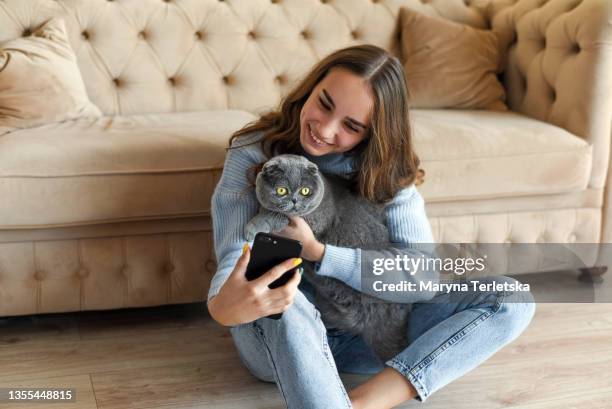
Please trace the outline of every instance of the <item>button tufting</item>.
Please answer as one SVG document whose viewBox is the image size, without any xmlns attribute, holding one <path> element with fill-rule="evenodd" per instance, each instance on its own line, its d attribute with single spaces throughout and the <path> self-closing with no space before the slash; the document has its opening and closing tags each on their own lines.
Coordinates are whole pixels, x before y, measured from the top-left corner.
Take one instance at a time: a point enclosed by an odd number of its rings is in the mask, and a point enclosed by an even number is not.
<svg viewBox="0 0 612 409">
<path fill-rule="evenodd" d="M 360 33 L 356 30 L 352 30 L 354 31 L 351 31 L 351 35 L 353 39 L 356 39 L 360 37 Z"/>
<path fill-rule="evenodd" d="M 34 273 L 34 279 L 38 281 L 41 281 L 45 279 L 46 275 L 44 271 L 41 271 L 39 270 Z"/>
<path fill-rule="evenodd" d="M 119 78 L 115 78 L 112 80 L 115 86 L 118 87 L 122 86 L 122 82 Z"/>
<path fill-rule="evenodd" d="M 308 31 L 304 30 L 299 34 L 305 39 L 308 39 L 310 37 L 310 33 Z"/>
<path fill-rule="evenodd" d="M 225 84 L 229 84 L 230 80 L 229 76 L 224 76 L 223 75 L 222 80 Z"/>
<path fill-rule="evenodd" d="M 138 38 L 141 39 L 146 39 L 147 37 L 147 33 L 144 31 L 140 31 L 138 34 Z"/>
<path fill-rule="evenodd" d="M 275 81 L 280 84 L 284 84 L 286 82 L 286 78 L 282 75 L 278 75 L 275 77 Z"/>
<path fill-rule="evenodd" d="M 164 267 L 165 272 L 170 273 L 174 271 L 175 269 L 175 268 L 174 264 L 170 263 L 166 263 Z"/>
<path fill-rule="evenodd" d="M 171 86 L 175 86 L 176 84 L 176 79 L 175 77 L 172 77 L 168 78 L 168 81 Z"/>
<path fill-rule="evenodd" d="M 278 0 L 271 0 L 272 5 L 273 4 L 276 4 L 280 1 Z"/>
<path fill-rule="evenodd" d="M 250 31 L 248 34 L 248 37 L 251 39 L 255 39 L 256 37 L 256 35 L 254 31 Z"/>
<path fill-rule="evenodd" d="M 78 276 L 82 278 L 84 278 L 88 276 L 89 274 L 89 270 L 85 268 L 81 268 L 77 273 Z"/>
<path fill-rule="evenodd" d="M 88 40 L 90 37 L 90 35 L 88 31 L 83 31 L 81 34 L 82 38 L 86 40 Z"/>
<path fill-rule="evenodd" d="M 551 88 L 551 98 L 553 102 L 556 101 L 556 92 L 554 88 Z"/>
<path fill-rule="evenodd" d="M 576 54 L 577 54 L 581 52 L 581 48 L 579 44 L 578 43 L 574 43 L 572 49 L 572 51 Z"/>
<path fill-rule="evenodd" d="M 25 37 L 29 36 L 33 33 L 32 32 L 30 28 L 26 28 L 22 33 L 22 36 Z"/>
<path fill-rule="evenodd" d="M 195 37 L 199 40 L 200 40 L 204 39 L 205 35 L 205 33 L 201 31 L 197 31 L 196 33 L 195 31 Z"/>
</svg>

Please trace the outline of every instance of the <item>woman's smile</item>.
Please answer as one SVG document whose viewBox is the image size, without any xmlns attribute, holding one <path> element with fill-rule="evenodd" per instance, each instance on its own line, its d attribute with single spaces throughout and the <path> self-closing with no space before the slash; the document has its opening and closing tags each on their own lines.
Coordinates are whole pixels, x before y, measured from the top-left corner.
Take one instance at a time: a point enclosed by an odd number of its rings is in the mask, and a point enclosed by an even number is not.
<svg viewBox="0 0 612 409">
<path fill-rule="evenodd" d="M 327 142 L 318 137 L 313 129 L 312 125 L 308 125 L 309 135 L 310 137 L 309 142 L 316 147 L 320 147 L 333 146 L 333 144 Z"/>
</svg>

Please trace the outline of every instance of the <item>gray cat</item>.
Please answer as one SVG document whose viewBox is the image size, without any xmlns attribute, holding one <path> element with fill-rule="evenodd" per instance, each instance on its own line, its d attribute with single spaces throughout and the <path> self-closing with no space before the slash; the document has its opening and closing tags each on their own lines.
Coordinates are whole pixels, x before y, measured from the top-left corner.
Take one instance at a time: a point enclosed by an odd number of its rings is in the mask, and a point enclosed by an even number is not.
<svg viewBox="0 0 612 409">
<path fill-rule="evenodd" d="M 245 237 L 251 242 L 258 232 L 279 231 L 289 223 L 288 215 L 301 216 L 308 223 L 317 239 L 323 243 L 345 247 L 367 249 L 380 249 L 389 246 L 389 235 L 385 222 L 383 206 L 368 201 L 353 194 L 347 185 L 347 181 L 338 176 L 321 174 L 316 165 L 302 156 L 286 154 L 276 156 L 266 162 L 256 178 L 256 195 L 261 206 L 259 212 L 245 227 Z M 340 280 L 315 274 L 313 263 L 304 262 L 304 277 L 316 290 L 315 304 L 326 327 L 344 330 L 361 335 L 382 359 L 386 360 L 396 355 L 408 345 L 407 332 L 410 304 L 392 303 L 358 292 Z"/>
</svg>

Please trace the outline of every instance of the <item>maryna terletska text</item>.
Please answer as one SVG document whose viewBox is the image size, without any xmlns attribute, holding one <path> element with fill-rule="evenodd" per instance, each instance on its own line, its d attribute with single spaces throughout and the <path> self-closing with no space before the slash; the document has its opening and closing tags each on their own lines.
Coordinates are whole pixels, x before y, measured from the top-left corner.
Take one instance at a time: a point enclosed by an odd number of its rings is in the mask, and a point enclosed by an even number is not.
<svg viewBox="0 0 612 409">
<path fill-rule="evenodd" d="M 440 283 L 429 281 L 412 282 L 406 281 L 402 281 L 398 283 L 385 283 L 381 281 L 373 281 L 373 290 L 379 292 L 390 291 L 394 292 L 398 291 L 411 292 L 417 291 L 440 292 L 448 293 L 453 292 L 481 291 L 485 292 L 492 291 L 530 291 L 530 285 L 517 282 L 498 282 L 494 281 L 486 282 L 482 282 L 476 280 L 465 283 Z"/>
</svg>

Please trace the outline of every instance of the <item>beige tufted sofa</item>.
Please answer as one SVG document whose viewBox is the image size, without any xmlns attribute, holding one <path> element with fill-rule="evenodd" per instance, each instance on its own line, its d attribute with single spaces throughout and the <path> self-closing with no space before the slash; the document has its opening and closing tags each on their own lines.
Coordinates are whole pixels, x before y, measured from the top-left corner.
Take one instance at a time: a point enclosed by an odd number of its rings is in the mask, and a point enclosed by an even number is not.
<svg viewBox="0 0 612 409">
<path fill-rule="evenodd" d="M 210 196 L 220 175 L 228 136 L 260 113 L 275 106 L 285 91 L 316 61 L 337 48 L 364 42 L 376 44 L 398 55 L 398 8 L 405 6 L 481 28 L 494 28 L 510 48 L 505 55 L 503 78 L 511 111 L 413 110 L 416 145 L 428 177 L 420 188 L 438 242 L 595 242 L 612 240 L 610 161 L 612 66 L 612 3 L 608 0 L 231 0 L 0 0 L 0 42 L 23 35 L 55 14 L 64 15 L 90 99 L 107 115 L 98 119 L 84 119 L 23 130 L 0 137 L 0 316 L 51 312 L 117 308 L 203 301 L 216 267 L 211 243 Z"/>
</svg>

